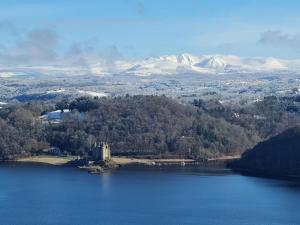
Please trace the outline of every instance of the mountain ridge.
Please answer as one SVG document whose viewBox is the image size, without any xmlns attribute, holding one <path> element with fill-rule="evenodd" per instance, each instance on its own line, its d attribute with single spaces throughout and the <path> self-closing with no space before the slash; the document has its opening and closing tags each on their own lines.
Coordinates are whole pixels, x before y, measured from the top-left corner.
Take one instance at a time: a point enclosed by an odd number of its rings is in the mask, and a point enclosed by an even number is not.
<svg viewBox="0 0 300 225">
<path fill-rule="evenodd" d="M 167 55 L 137 60 L 133 60 L 119 59 L 109 63 L 104 60 L 99 60 L 99 62 L 91 62 L 86 65 L 64 65 L 63 63 L 60 65 L 30 66 L 0 67 L 0 77 L 4 78 L 26 74 L 62 75 L 93 75 L 100 76 L 114 74 L 123 74 L 135 76 L 170 75 L 175 75 L 188 73 L 191 74 L 230 74 L 237 73 L 241 74 L 248 73 L 256 73 L 291 72 L 300 73 L 300 59 L 289 60 L 270 57 L 266 58 L 257 57 L 249 58 L 240 57 L 232 55 L 221 55 L 217 54 L 213 55 L 202 55 L 198 56 L 186 53 L 176 55 Z"/>
</svg>

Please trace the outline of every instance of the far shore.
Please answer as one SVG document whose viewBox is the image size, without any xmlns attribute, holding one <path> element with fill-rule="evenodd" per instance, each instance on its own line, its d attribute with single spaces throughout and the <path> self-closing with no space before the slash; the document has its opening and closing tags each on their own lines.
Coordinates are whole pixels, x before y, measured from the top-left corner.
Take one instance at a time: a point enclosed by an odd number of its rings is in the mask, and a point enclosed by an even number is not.
<svg viewBox="0 0 300 225">
<path fill-rule="evenodd" d="M 191 159 L 149 159 L 137 158 L 119 157 L 112 157 L 112 161 L 119 165 L 137 164 L 151 165 L 152 164 L 173 164 L 188 163 L 192 163 L 196 162 L 195 160 Z"/>
<path fill-rule="evenodd" d="M 112 157 L 112 161 L 114 164 L 122 166 L 135 164 L 146 165 L 163 165 L 186 164 L 190 164 L 197 163 L 197 161 L 192 159 L 182 159 L 178 158 L 174 159 L 148 159 L 144 158 L 122 157 Z M 57 156 L 42 155 L 38 156 L 33 156 L 22 158 L 16 159 L 15 162 L 37 163 L 53 165 L 58 166 L 66 165 L 73 161 L 77 159 L 77 157 L 75 156 Z M 225 156 L 213 158 L 208 159 L 208 162 L 219 161 L 226 161 L 239 159 L 240 158 L 239 154 L 234 156 Z"/>
<path fill-rule="evenodd" d="M 241 159 L 241 155 L 234 155 L 232 156 L 222 156 L 213 158 L 209 158 L 208 161 L 225 161 L 236 160 Z"/>
<path fill-rule="evenodd" d="M 68 157 L 54 156 L 48 156 L 42 155 L 40 156 L 33 156 L 22 158 L 17 159 L 14 161 L 19 162 L 37 163 L 59 166 L 65 165 L 72 161 L 73 161 L 77 158 L 73 156 Z"/>
<path fill-rule="evenodd" d="M 117 157 L 112 157 L 112 162 L 118 165 L 139 164 L 149 165 L 154 164 L 168 164 L 191 163 L 195 162 L 195 160 L 189 159 L 145 159 L 139 158 Z M 14 161 L 18 162 L 39 163 L 61 166 L 59 165 L 65 165 L 77 159 L 77 157 L 73 156 L 68 157 L 58 156 L 53 156 L 41 155 L 39 156 L 33 156 L 22 158 L 17 159 Z"/>
</svg>

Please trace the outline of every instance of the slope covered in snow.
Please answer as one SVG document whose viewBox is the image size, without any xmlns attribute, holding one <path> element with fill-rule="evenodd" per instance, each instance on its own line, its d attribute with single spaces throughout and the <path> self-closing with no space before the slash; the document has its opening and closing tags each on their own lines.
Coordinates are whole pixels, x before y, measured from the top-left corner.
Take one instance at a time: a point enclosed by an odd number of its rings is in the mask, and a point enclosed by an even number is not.
<svg viewBox="0 0 300 225">
<path fill-rule="evenodd" d="M 241 73 L 284 72 L 293 72 L 300 73 L 300 60 L 287 60 L 272 58 L 245 58 L 229 55 L 207 55 L 197 56 L 185 53 L 178 55 L 171 55 L 155 57 L 139 60 L 119 60 L 109 63 L 100 60 L 96 63 L 91 63 L 87 65 L 69 66 L 58 65 L 44 66 L 37 66 L 9 68 L 0 68 L 0 77 L 10 77 L 20 75 L 63 75 L 67 76 L 82 75 L 89 75 L 102 76 L 114 74 L 116 75 L 121 74 L 136 76 L 165 75 L 188 74 L 226 74 Z"/>
<path fill-rule="evenodd" d="M 124 72 L 128 74 L 140 76 L 159 75 L 184 74 L 185 73 L 208 74 L 238 73 L 274 72 L 287 71 L 300 72 L 300 61 L 298 60 L 291 61 L 272 58 L 241 58 L 236 56 L 226 55 L 213 55 L 195 56 L 187 54 L 183 54 L 178 56 L 173 55 L 147 59 L 140 61 L 136 61 L 133 66 Z"/>
</svg>

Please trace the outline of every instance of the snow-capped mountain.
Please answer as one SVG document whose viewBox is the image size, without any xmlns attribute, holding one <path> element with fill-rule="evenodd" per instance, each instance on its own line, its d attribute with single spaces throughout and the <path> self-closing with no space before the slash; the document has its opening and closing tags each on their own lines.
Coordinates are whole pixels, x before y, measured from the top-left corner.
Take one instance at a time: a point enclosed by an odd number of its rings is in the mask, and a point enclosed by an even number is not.
<svg viewBox="0 0 300 225">
<path fill-rule="evenodd" d="M 229 65 L 230 61 L 225 59 L 223 58 L 225 57 L 215 56 L 207 56 L 209 57 L 204 57 L 204 59 L 194 65 L 194 66 L 202 68 L 214 69 L 219 70 L 223 70 Z"/>
<path fill-rule="evenodd" d="M 139 76 L 160 75 L 185 74 L 183 73 L 211 73 L 216 72 L 216 70 L 224 69 L 227 63 L 222 59 L 216 56 L 195 56 L 188 54 L 182 54 L 177 56 L 173 55 L 167 56 L 163 56 L 155 58 L 150 58 L 140 61 L 135 62 L 134 66 L 125 71 L 126 74 L 130 74 Z"/>
<path fill-rule="evenodd" d="M 184 54 L 177 56 L 173 55 L 147 59 L 140 61 L 136 61 L 132 67 L 124 71 L 125 73 L 139 76 L 160 75 L 166 75 L 190 73 L 201 74 L 247 73 L 262 72 L 270 72 L 289 71 L 300 72 L 300 61 L 292 62 L 287 60 L 283 60 L 272 58 L 242 58 L 230 55 L 213 55 L 195 56 L 188 54 Z"/>
<path fill-rule="evenodd" d="M 90 65 L 80 66 L 68 65 L 64 66 L 63 64 L 57 66 L 53 65 L 49 66 L 26 66 L 11 68 L 0 68 L 0 77 L 10 77 L 16 75 L 28 74 L 32 75 L 36 74 L 49 75 L 66 75 L 70 76 L 75 75 L 91 75 L 102 76 L 112 74 L 125 74 L 135 76 L 166 75 L 187 74 L 221 74 L 236 73 L 241 74 L 245 73 L 282 72 L 300 72 L 300 60 L 287 60 L 272 58 L 244 58 L 231 55 L 207 55 L 197 56 L 185 53 L 185 54 L 154 57 L 140 60 L 118 60 L 108 64 L 104 60 L 100 60 L 97 63 L 91 62 Z"/>
<path fill-rule="evenodd" d="M 199 61 L 199 57 L 194 56 L 186 53 L 176 56 L 177 62 L 177 63 L 186 65 L 190 65 L 190 66 L 194 65 Z"/>
</svg>

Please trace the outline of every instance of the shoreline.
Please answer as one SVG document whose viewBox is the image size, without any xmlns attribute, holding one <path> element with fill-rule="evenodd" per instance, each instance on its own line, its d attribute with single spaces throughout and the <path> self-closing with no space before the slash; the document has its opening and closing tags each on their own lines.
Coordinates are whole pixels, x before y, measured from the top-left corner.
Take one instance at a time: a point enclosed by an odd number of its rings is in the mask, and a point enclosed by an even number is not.
<svg viewBox="0 0 300 225">
<path fill-rule="evenodd" d="M 68 164 L 77 159 L 75 158 L 77 157 L 70 156 L 70 157 L 52 156 L 40 155 L 42 156 L 33 156 L 21 158 L 14 160 L 13 161 L 13 162 L 30 163 L 44 164 L 49 165 L 57 166 L 61 166 L 70 165 Z"/>
<path fill-rule="evenodd" d="M 121 166 L 137 164 L 140 165 L 153 165 L 151 166 L 158 165 L 169 165 L 174 164 L 172 165 L 181 164 L 192 164 L 197 163 L 197 161 L 192 159 L 152 159 L 140 158 L 116 157 L 112 157 L 111 162 L 114 164 Z M 42 155 L 38 156 L 32 156 L 21 158 L 15 159 L 17 160 L 12 160 L 12 162 L 19 162 L 38 163 L 51 165 L 60 166 L 64 165 L 68 165 L 78 159 L 76 156 L 65 157 L 63 156 L 55 156 Z"/>
<path fill-rule="evenodd" d="M 194 159 L 169 158 L 163 159 L 151 159 L 145 158 L 125 157 L 113 156 L 110 161 L 115 164 L 120 166 L 137 164 L 142 165 L 153 165 L 151 166 L 159 165 L 177 165 L 194 164 L 192 165 L 201 164 L 206 164 L 221 163 L 228 162 L 240 159 L 240 156 L 236 155 L 237 156 L 224 156 L 206 159 L 208 160 L 198 161 Z M 64 165 L 70 164 L 70 163 L 75 161 L 79 158 L 76 156 L 59 156 L 41 155 L 36 156 L 30 156 L 16 159 L 11 161 L 16 162 L 40 163 L 59 166 Z"/>
<path fill-rule="evenodd" d="M 169 165 L 174 164 L 172 165 L 181 164 L 191 164 L 196 163 L 196 160 L 190 159 L 150 159 L 142 158 L 124 157 L 112 157 L 112 161 L 118 165 L 123 166 L 127 165 L 131 165 L 136 164 L 149 166 L 162 165 Z"/>
<path fill-rule="evenodd" d="M 228 166 L 228 168 L 232 170 L 234 172 L 238 173 L 242 175 L 253 177 L 268 178 L 268 179 L 283 180 L 293 181 L 300 182 L 300 174 L 298 173 L 294 173 L 294 174 L 286 172 L 287 173 L 283 172 L 280 173 L 271 171 L 267 171 L 256 169 L 243 168 L 241 167 Z"/>
<path fill-rule="evenodd" d="M 187 166 L 204 167 L 219 167 L 225 168 L 227 167 L 227 163 L 235 159 L 235 156 L 230 156 L 218 158 L 210 159 L 202 161 L 197 161 L 193 159 L 179 159 L 181 158 L 173 159 L 150 159 L 144 158 L 122 157 L 112 157 L 111 161 L 100 164 L 94 164 L 93 160 L 89 163 L 85 164 L 80 163 L 80 159 L 78 162 L 78 157 L 74 156 L 58 156 L 41 155 L 37 156 L 31 156 L 17 159 L 10 162 L 22 163 L 26 163 L 55 166 L 70 166 L 75 167 L 81 170 L 84 170 L 90 173 L 95 174 L 101 174 L 107 171 L 117 168 L 123 168 L 135 166 L 138 167 L 150 167 L 154 168 L 171 167 L 183 167 Z"/>
<path fill-rule="evenodd" d="M 105 165 L 87 165 L 81 166 L 75 163 L 78 157 L 72 156 L 67 157 L 57 156 L 53 156 L 42 155 L 38 156 L 33 156 L 21 158 L 15 160 L 9 161 L 4 161 L 2 162 L 15 163 L 24 163 L 36 165 L 61 166 L 68 166 L 75 167 L 81 170 L 84 170 L 92 174 L 101 174 L 114 169 L 119 168 L 127 168 L 133 166 L 139 168 L 163 168 L 172 167 L 197 166 L 206 168 L 213 167 L 220 168 L 218 167 L 227 168 L 236 173 L 247 176 L 255 177 L 259 177 L 280 180 L 284 180 L 295 181 L 299 182 L 300 176 L 299 174 L 276 174 L 268 172 L 235 167 L 228 165 L 230 161 L 236 160 L 236 157 L 228 156 L 221 159 L 211 159 L 206 161 L 197 161 L 190 159 L 140 159 L 136 158 L 116 157 L 112 157 L 112 161 L 111 164 Z"/>
</svg>

